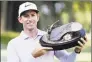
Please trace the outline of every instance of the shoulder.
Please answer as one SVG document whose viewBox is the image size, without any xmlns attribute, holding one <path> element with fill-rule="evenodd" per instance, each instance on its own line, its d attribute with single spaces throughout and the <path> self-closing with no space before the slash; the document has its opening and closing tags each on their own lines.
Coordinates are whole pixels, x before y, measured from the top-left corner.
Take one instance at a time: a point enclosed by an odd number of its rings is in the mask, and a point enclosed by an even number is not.
<svg viewBox="0 0 92 62">
<path fill-rule="evenodd" d="M 8 42 L 8 45 L 13 45 L 19 41 L 20 40 L 20 36 L 18 36 L 12 39 Z"/>
<path fill-rule="evenodd" d="M 46 34 L 48 32 L 44 31 L 41 31 L 43 30 L 38 29 L 38 33 L 42 35 Z"/>
</svg>

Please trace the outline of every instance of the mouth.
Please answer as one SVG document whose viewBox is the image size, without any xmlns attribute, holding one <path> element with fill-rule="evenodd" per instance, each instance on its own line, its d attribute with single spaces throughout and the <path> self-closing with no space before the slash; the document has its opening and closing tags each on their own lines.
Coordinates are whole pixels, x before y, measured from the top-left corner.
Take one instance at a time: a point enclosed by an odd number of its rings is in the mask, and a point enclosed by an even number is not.
<svg viewBox="0 0 92 62">
<path fill-rule="evenodd" d="M 33 23 L 27 23 L 27 26 L 33 26 Z"/>
<path fill-rule="evenodd" d="M 33 24 L 28 24 L 28 26 L 33 26 Z"/>
<path fill-rule="evenodd" d="M 33 23 L 26 23 L 29 25 L 33 25 Z"/>
</svg>

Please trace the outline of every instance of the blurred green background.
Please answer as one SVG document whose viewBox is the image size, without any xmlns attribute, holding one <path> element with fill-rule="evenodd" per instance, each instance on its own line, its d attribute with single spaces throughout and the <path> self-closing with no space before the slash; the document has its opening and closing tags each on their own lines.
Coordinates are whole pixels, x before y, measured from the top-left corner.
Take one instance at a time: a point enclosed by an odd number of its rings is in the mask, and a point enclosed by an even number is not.
<svg viewBox="0 0 92 62">
<path fill-rule="evenodd" d="M 81 53 L 82 54 L 79 54 L 76 60 L 76 62 L 91 62 L 91 14 L 92 2 L 88 1 L 79 1 L 75 0 L 77 1 L 73 0 L 75 1 L 31 1 L 36 4 L 37 4 L 38 8 L 40 12 L 39 11 L 40 17 L 40 21 L 38 23 L 38 28 L 42 30 L 45 30 L 46 32 L 47 27 L 53 23 L 58 20 L 60 20 L 60 24 L 62 25 L 67 23 L 76 21 L 77 22 L 81 23 L 86 31 L 88 40 L 87 44 L 86 44 Z M 0 1 L 0 11 L 1 17 L 0 15 L 1 23 L 1 50 L 2 48 L 1 53 L 1 62 L 5 62 L 4 61 L 6 62 L 6 58 L 4 58 L 2 57 L 7 55 L 6 48 L 9 41 L 13 38 L 19 35 L 19 34 L 22 29 L 22 25 L 18 23 L 17 17 L 18 15 L 18 6 L 22 3 L 26 1 Z M 72 49 L 67 49 L 67 51 L 71 53 L 72 52 L 74 48 L 70 48 Z M 59 59 L 55 58 L 55 62 L 58 62 L 58 60 Z"/>
</svg>

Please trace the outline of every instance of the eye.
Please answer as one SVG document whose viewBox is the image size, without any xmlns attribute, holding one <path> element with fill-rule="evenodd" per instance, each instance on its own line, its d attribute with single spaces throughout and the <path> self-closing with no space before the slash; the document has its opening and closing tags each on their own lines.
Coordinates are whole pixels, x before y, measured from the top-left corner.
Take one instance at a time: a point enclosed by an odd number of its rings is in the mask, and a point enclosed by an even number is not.
<svg viewBox="0 0 92 62">
<path fill-rule="evenodd" d="M 31 14 L 31 16 L 35 16 L 35 14 Z"/>
<path fill-rule="evenodd" d="M 30 17 L 29 16 L 28 14 L 26 14 L 22 16 L 26 17 Z"/>
</svg>

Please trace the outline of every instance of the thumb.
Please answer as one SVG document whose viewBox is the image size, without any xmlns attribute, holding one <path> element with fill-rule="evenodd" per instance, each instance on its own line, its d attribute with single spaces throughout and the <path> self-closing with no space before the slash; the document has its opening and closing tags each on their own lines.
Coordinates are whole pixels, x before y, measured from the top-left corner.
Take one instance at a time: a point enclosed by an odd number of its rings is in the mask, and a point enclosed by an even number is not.
<svg viewBox="0 0 92 62">
<path fill-rule="evenodd" d="M 43 47 L 43 49 L 49 51 L 53 50 L 53 48 L 51 47 Z"/>
</svg>

